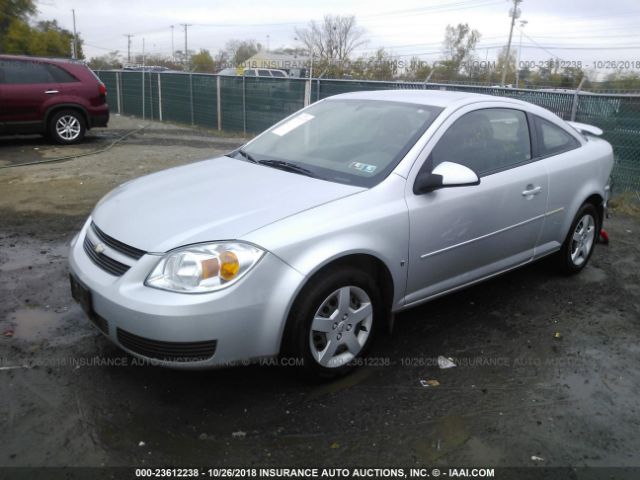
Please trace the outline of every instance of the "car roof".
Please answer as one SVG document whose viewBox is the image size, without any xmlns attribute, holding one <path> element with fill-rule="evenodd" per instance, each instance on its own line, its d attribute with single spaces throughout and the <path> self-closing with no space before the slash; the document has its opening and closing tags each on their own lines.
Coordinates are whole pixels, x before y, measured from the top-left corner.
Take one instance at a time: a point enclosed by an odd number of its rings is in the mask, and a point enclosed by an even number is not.
<svg viewBox="0 0 640 480">
<path fill-rule="evenodd" d="M 69 65 L 86 65 L 85 61 L 63 58 L 52 58 L 31 56 L 21 55 L 12 55 L 0 54 L 0 59 L 9 60 L 35 61 L 58 64 Z"/>
<path fill-rule="evenodd" d="M 455 103 L 456 105 L 474 103 L 484 101 L 499 101 L 503 100 L 510 103 L 514 102 L 526 104 L 514 99 L 474 93 L 457 91 L 427 90 L 407 90 L 382 90 L 353 92 L 337 95 L 330 98 L 351 99 L 378 100 L 393 101 L 420 104 L 439 107 L 447 107 Z"/>
</svg>

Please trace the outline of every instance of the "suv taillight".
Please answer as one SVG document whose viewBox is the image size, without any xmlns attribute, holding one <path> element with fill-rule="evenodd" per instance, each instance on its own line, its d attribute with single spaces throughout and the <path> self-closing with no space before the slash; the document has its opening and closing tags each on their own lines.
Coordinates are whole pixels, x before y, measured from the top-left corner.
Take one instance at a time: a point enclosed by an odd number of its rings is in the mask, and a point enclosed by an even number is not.
<svg viewBox="0 0 640 480">
<path fill-rule="evenodd" d="M 99 93 L 101 96 L 105 96 L 107 95 L 107 91 L 106 86 L 102 83 L 100 83 L 98 87 L 99 91 Z"/>
</svg>

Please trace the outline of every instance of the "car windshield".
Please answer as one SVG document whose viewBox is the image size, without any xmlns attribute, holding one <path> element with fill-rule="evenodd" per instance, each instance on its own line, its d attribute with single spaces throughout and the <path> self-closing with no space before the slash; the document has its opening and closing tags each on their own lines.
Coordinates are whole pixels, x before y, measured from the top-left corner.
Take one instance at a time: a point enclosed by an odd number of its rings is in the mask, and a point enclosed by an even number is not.
<svg viewBox="0 0 640 480">
<path fill-rule="evenodd" d="M 264 164 L 269 167 L 278 168 L 331 181 L 366 187 L 374 186 L 387 176 L 443 109 L 437 107 L 389 101 L 346 99 L 330 99 L 316 104 L 273 127 L 233 154 L 235 158 Z"/>
</svg>

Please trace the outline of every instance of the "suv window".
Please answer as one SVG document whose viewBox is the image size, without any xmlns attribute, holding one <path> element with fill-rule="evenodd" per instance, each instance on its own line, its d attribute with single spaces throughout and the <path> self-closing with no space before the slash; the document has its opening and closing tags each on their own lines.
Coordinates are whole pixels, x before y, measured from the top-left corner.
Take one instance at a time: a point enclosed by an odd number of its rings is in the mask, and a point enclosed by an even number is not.
<svg viewBox="0 0 640 480">
<path fill-rule="evenodd" d="M 53 78 L 56 82 L 61 83 L 69 83 L 79 81 L 75 77 L 68 72 L 62 68 L 56 65 L 50 64 L 45 64 L 46 67 Z"/>
<path fill-rule="evenodd" d="M 0 78 L 4 84 L 27 84 L 50 83 L 56 83 L 48 69 L 46 64 L 35 62 L 16 60 L 0 60 L 0 68 L 4 73 L 4 79 Z"/>
<path fill-rule="evenodd" d="M 520 110 L 495 108 L 474 111 L 466 114 L 454 122 L 445 133 L 432 152 L 431 168 L 445 161 L 455 162 L 467 166 L 480 175 L 516 165 L 531 160 L 531 149 L 528 125 L 525 113 Z"/>
<path fill-rule="evenodd" d="M 286 77 L 286 74 L 284 72 L 276 70 L 274 70 L 271 72 L 274 77 L 278 77 L 282 78 Z"/>
<path fill-rule="evenodd" d="M 251 69 L 248 69 L 244 71 L 244 75 L 247 76 L 256 76 L 255 70 Z"/>
<path fill-rule="evenodd" d="M 261 77 L 271 77 L 269 70 L 258 70 L 258 75 Z"/>
<path fill-rule="evenodd" d="M 538 140 L 537 140 L 539 155 L 544 156 L 553 155 L 580 147 L 579 141 L 559 127 L 548 121 L 536 116 L 535 119 L 536 131 Z"/>
</svg>

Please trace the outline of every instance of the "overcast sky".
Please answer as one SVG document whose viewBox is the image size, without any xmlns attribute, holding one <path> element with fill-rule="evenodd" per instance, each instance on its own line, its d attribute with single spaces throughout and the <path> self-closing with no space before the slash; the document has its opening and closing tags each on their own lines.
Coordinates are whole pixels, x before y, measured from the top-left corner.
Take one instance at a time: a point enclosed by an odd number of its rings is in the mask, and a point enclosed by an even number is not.
<svg viewBox="0 0 640 480">
<path fill-rule="evenodd" d="M 171 55 L 172 45 L 171 25 L 174 25 L 174 43 L 176 51 L 184 49 L 184 32 L 181 23 L 193 24 L 188 29 L 188 50 L 207 49 L 214 53 L 230 39 L 253 39 L 272 48 L 300 46 L 295 40 L 294 27 L 304 27 L 311 19 L 319 20 L 326 14 L 355 15 L 360 26 L 364 28 L 368 44 L 357 53 L 368 53 L 382 46 L 405 60 L 416 54 L 428 61 L 438 60 L 446 24 L 468 23 L 482 34 L 476 53 L 480 59 L 494 59 L 500 47 L 507 42 L 509 30 L 509 10 L 512 3 L 507 0 L 394 0 L 273 0 L 268 2 L 263 0 L 40 0 L 38 18 L 55 19 L 65 28 L 72 29 L 72 8 L 76 11 L 77 30 L 85 41 L 84 49 L 86 57 L 97 56 L 115 50 L 126 53 L 127 41 L 124 34 L 133 33 L 132 52 L 141 53 L 143 37 L 148 53 Z M 566 61 L 581 61 L 589 69 L 595 61 L 640 61 L 640 0 L 525 0 L 520 6 L 522 19 L 528 22 L 523 29 L 521 60 L 539 61 L 553 56 Z M 516 49 L 520 43 L 521 32 L 516 28 L 513 41 Z"/>
</svg>

